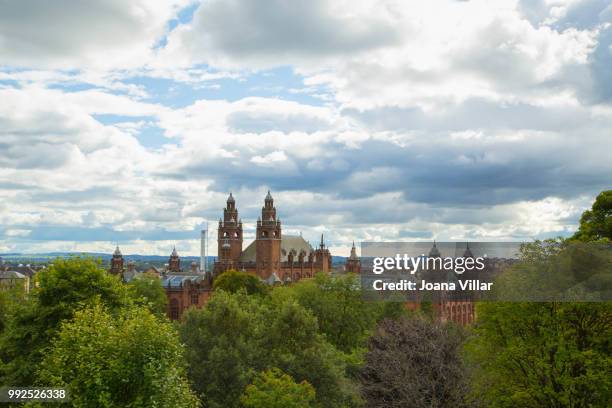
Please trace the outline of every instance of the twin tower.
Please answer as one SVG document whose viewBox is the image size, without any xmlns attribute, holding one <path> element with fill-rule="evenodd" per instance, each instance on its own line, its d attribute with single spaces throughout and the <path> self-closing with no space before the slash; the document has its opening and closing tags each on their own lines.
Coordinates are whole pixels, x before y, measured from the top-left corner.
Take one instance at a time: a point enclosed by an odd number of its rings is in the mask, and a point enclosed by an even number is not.
<svg viewBox="0 0 612 408">
<path fill-rule="evenodd" d="M 243 226 L 238 214 L 234 197 L 230 194 L 223 212 L 223 219 L 219 219 L 218 232 L 218 258 L 215 264 L 215 274 L 230 269 L 242 270 L 255 273 L 263 279 L 274 281 L 298 280 L 304 277 L 310 277 L 316 272 L 329 272 L 331 268 L 331 254 L 325 246 L 322 236 L 320 247 L 315 250 L 300 236 L 282 236 L 281 221 L 277 217 L 274 201 L 268 190 L 257 224 L 255 241 L 243 251 Z"/>
</svg>

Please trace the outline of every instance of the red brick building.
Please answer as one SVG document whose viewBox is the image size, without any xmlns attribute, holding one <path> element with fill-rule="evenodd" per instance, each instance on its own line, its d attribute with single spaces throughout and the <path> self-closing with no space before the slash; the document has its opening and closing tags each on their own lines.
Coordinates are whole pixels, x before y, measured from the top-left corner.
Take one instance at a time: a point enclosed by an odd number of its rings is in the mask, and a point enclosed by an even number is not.
<svg viewBox="0 0 612 408">
<path fill-rule="evenodd" d="M 332 268 L 332 258 L 330 252 L 326 247 L 322 235 L 319 247 L 315 249 L 300 236 L 286 235 L 282 233 L 281 221 L 278 217 L 272 196 L 268 190 L 256 228 L 256 239 L 243 251 L 243 229 L 242 222 L 238 215 L 235 199 L 231 193 L 228 198 L 222 219 L 219 220 L 218 231 L 218 256 L 214 266 L 214 272 L 215 276 L 226 270 L 232 269 L 253 273 L 270 284 L 296 281 L 314 276 L 317 272 L 329 273 Z"/>
</svg>

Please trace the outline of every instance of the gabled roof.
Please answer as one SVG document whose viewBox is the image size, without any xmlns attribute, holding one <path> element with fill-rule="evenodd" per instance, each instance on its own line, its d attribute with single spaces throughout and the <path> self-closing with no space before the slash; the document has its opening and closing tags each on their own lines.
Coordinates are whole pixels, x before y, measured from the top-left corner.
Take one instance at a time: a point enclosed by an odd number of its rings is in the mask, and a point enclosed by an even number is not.
<svg viewBox="0 0 612 408">
<path fill-rule="evenodd" d="M 25 279 L 26 277 L 25 275 L 21 273 L 16 271 L 9 270 L 7 271 L 0 271 L 0 279 Z"/>
<path fill-rule="evenodd" d="M 284 262 L 288 260 L 288 256 L 291 250 L 295 250 L 295 261 L 302 250 L 307 255 L 314 250 L 313 249 L 308 242 L 304 240 L 302 236 L 286 235 L 282 235 L 281 242 L 281 262 Z M 254 240 L 242 253 L 239 259 L 240 262 L 256 262 L 256 243 Z"/>
</svg>

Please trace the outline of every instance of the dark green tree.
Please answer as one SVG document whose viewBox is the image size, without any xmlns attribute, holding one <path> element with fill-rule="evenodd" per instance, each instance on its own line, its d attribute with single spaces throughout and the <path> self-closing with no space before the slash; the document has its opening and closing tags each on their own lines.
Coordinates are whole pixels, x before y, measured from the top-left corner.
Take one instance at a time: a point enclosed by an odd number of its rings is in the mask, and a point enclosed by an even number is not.
<svg viewBox="0 0 612 408">
<path fill-rule="evenodd" d="M 249 296 L 242 292 L 234 294 L 219 290 L 212 298 L 205 309 L 197 310 L 193 309 L 186 312 L 180 327 L 181 339 L 186 346 L 189 376 L 206 407 L 239 407 L 241 395 L 247 385 L 251 383 L 257 373 L 277 367 L 299 382 L 307 381 L 315 388 L 317 403 L 322 407 L 351 406 L 355 398 L 350 382 L 345 376 L 345 365 L 342 354 L 333 347 L 319 332 L 316 318 L 293 300 L 254 296 Z"/>
<path fill-rule="evenodd" d="M 197 407 L 200 403 L 190 390 L 186 377 L 183 350 L 175 330 L 170 322 L 160 321 L 145 307 L 135 306 L 116 315 L 109 313 L 99 302 L 76 313 L 73 320 L 62 323 L 61 328 L 42 362 L 39 374 L 41 381 L 48 386 L 66 387 L 70 390 L 71 404 L 80 407 L 186 407 Z"/>
<path fill-rule="evenodd" d="M 0 339 L 0 357 L 3 363 L 0 369 L 0 384 L 33 385 L 39 383 L 36 377 L 36 370 L 44 354 L 44 350 L 56 334 L 61 322 L 71 319 L 76 311 L 96 301 L 100 302 L 112 311 L 118 310 L 130 304 L 131 300 L 126 288 L 117 277 L 110 275 L 101 267 L 100 263 L 88 258 L 73 257 L 69 259 L 56 259 L 48 269 L 39 272 L 36 277 L 38 284 L 23 301 L 16 304 L 11 313 Z"/>
<path fill-rule="evenodd" d="M 257 345 L 257 333 L 261 331 L 261 319 L 257 319 L 259 307 L 255 299 L 242 294 L 235 295 L 222 291 L 216 293 L 202 310 L 191 309 L 185 312 L 179 329 L 180 337 L 186 348 L 185 354 L 188 364 L 188 374 L 195 390 L 199 395 L 205 406 L 210 408 L 239 407 L 239 398 L 245 388 L 251 381 L 258 367 L 257 361 L 261 352 Z"/>
<path fill-rule="evenodd" d="M 308 408 L 314 406 L 315 398 L 315 390 L 308 382 L 304 381 L 297 383 L 288 375 L 275 367 L 256 376 L 252 384 L 248 385 L 240 401 L 245 408 Z"/>
<path fill-rule="evenodd" d="M 572 238 L 583 241 L 591 241 L 605 239 L 612 240 L 612 190 L 607 190 L 600 193 L 597 197 L 590 210 L 584 211 L 581 217 L 579 229 Z"/>
<path fill-rule="evenodd" d="M 263 294 L 267 293 L 268 288 L 266 284 L 261 281 L 257 276 L 245 272 L 241 272 L 233 270 L 229 270 L 224 272 L 215 279 L 213 284 L 215 290 L 223 290 L 227 292 L 235 293 L 243 289 L 248 294 Z"/>
<path fill-rule="evenodd" d="M 160 317 L 166 315 L 167 298 L 166 293 L 158 276 L 154 274 L 143 273 L 128 283 L 128 287 L 132 296 L 135 300 L 136 304 L 145 306 L 154 314 Z"/>
<path fill-rule="evenodd" d="M 476 306 L 478 319 L 466 348 L 466 355 L 472 368 L 473 395 L 487 407 L 608 407 L 612 398 L 612 359 L 610 355 L 610 342 L 612 338 L 612 304 L 608 302 L 561 302 L 555 300 L 576 295 L 580 298 L 595 295 L 600 299 L 607 294 L 604 286 L 609 284 L 610 267 L 612 260 L 608 244 L 597 242 L 593 243 L 567 242 L 560 239 L 524 245 L 521 250 L 521 261 L 504 272 L 495 283 L 502 292 L 516 299 L 525 294 L 529 298 L 550 298 L 554 301 L 538 302 L 484 302 Z"/>
</svg>

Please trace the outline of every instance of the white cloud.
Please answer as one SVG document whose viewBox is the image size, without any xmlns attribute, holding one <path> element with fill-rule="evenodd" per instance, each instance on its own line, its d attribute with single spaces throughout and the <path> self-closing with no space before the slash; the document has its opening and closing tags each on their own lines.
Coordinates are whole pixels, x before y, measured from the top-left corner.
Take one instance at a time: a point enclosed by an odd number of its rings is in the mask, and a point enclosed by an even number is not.
<svg viewBox="0 0 612 408">
<path fill-rule="evenodd" d="M 92 2 L 13 2 L 0 8 L 0 250 L 111 250 L 113 241 L 120 240 L 124 251 L 167 254 L 175 242 L 182 253 L 198 253 L 197 231 L 204 219 L 217 219 L 229 189 L 234 192 L 250 238 L 265 192 L 271 187 L 287 233 L 302 233 L 312 241 L 323 232 L 334 249 L 345 250 L 352 239 L 518 239 L 570 232 L 595 193 L 609 185 L 612 111 L 606 79 L 610 72 L 610 12 L 602 1 L 469 1 L 299 2 L 207 1 L 197 5 L 192 21 L 170 22 L 189 1 Z"/>
</svg>

